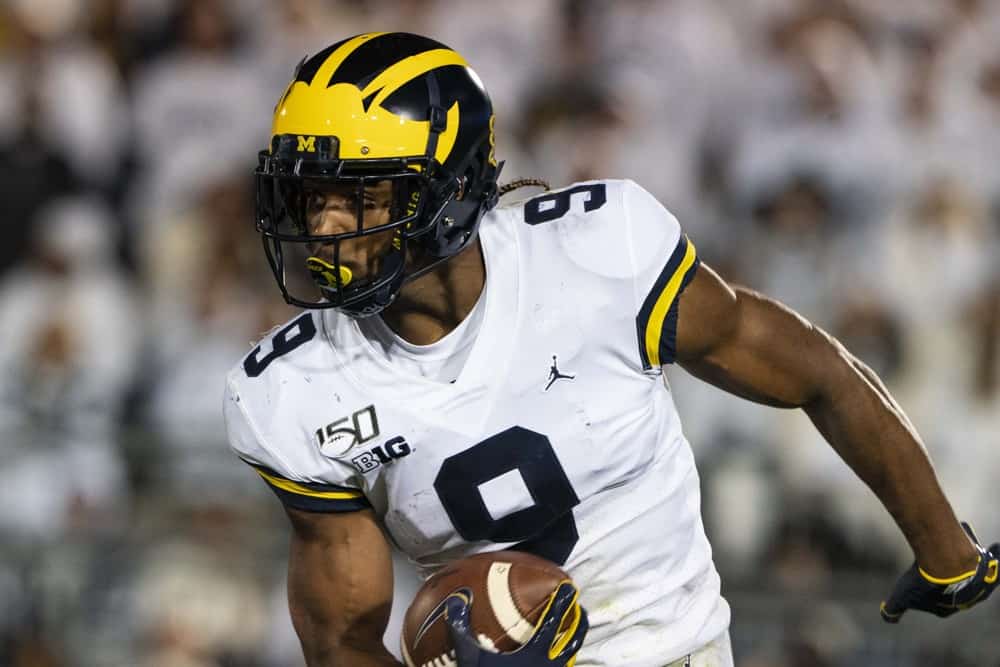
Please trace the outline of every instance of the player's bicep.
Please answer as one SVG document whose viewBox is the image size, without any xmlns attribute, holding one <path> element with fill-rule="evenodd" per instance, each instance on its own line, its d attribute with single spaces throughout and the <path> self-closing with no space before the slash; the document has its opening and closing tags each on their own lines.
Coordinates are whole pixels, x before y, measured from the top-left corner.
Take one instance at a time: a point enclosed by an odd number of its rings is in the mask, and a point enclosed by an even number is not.
<svg viewBox="0 0 1000 667">
<path fill-rule="evenodd" d="M 807 404 L 817 396 L 826 380 L 825 373 L 835 372 L 839 364 L 833 363 L 844 350 L 834 340 L 787 307 L 748 289 L 730 287 L 710 267 L 703 265 L 680 298 L 677 328 L 677 360 L 688 372 L 729 392 L 757 402 L 780 407 L 799 407 Z"/>
<path fill-rule="evenodd" d="M 393 574 L 390 548 L 371 509 L 344 513 L 316 513 L 285 507 L 292 524 L 288 579 L 289 605 L 294 626 L 301 642 L 308 664 L 365 664 L 358 661 L 375 659 L 392 660 L 383 644 L 383 637 L 390 615 L 393 592 Z"/>
</svg>

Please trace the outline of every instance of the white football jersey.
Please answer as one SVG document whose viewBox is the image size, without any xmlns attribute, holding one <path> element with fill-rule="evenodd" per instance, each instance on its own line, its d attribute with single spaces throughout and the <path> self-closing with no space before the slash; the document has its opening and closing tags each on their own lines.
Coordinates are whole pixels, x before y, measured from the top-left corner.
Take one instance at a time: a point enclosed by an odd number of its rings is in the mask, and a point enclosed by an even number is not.
<svg viewBox="0 0 1000 667">
<path fill-rule="evenodd" d="M 228 376 L 225 412 L 231 445 L 291 508 L 333 512 L 372 507 L 394 542 L 426 575 L 455 558 L 516 546 L 560 563 L 577 583 L 592 626 L 576 663 L 578 667 L 659 667 L 715 639 L 726 630 L 730 619 L 701 519 L 699 484 L 693 457 L 659 366 L 673 361 L 678 295 L 698 267 L 693 245 L 683 235 L 675 218 L 642 188 L 629 181 L 591 181 L 490 211 L 480 230 L 487 275 L 481 328 L 454 383 L 406 375 L 386 361 L 350 318 L 331 310 L 307 311 L 268 336 Z"/>
</svg>

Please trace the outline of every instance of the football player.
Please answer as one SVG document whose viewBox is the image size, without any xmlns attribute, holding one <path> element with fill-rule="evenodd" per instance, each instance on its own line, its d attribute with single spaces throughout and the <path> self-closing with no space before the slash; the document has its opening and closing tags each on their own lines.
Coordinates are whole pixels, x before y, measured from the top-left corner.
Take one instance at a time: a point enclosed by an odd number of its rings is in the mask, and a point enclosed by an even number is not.
<svg viewBox="0 0 1000 667">
<path fill-rule="evenodd" d="M 263 339 L 228 375 L 225 406 L 230 444 L 283 501 L 292 526 L 288 580 L 291 615 L 309 665 L 395 665 L 382 640 L 393 596 L 390 542 L 427 574 L 451 560 L 493 549 L 523 549 L 550 559 L 569 571 L 580 591 L 562 591 L 525 650 L 497 655 L 476 645 L 461 607 L 447 610 L 461 665 L 659 667 L 668 664 L 731 664 L 727 607 L 700 516 L 699 480 L 661 368 L 676 362 L 695 375 L 747 400 L 805 411 L 826 439 L 883 502 L 917 556 L 881 610 L 894 623 L 909 608 L 947 615 L 986 598 L 997 584 L 997 545 L 984 549 L 953 515 L 915 430 L 876 376 L 833 338 L 784 306 L 749 290 L 731 287 L 703 262 L 673 216 L 638 184 L 596 179 L 500 207 L 491 105 L 482 83 L 460 54 L 431 39 L 404 33 L 372 33 L 340 41 L 302 63 L 276 106 L 271 139 L 257 167 L 257 222 L 269 264 L 285 299 L 307 310 Z M 589 629 L 583 621 L 574 637 L 555 636 L 560 619 L 581 604 L 589 613 Z"/>
</svg>

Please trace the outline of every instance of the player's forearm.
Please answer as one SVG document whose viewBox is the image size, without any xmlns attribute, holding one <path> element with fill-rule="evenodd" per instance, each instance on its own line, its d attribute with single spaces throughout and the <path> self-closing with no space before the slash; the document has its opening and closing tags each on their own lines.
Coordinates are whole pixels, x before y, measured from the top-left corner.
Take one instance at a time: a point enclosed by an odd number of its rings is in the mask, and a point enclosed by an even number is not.
<svg viewBox="0 0 1000 667">
<path fill-rule="evenodd" d="M 397 667 L 401 665 L 389 652 L 382 643 L 380 636 L 368 629 L 338 629 L 322 615 L 313 613 L 299 605 L 293 597 L 291 603 L 291 613 L 294 626 L 299 637 L 306 663 L 310 667 Z"/>
<path fill-rule="evenodd" d="M 402 667 L 402 663 L 399 662 L 383 647 L 369 651 L 362 651 L 340 647 L 325 646 L 319 643 L 307 647 L 306 642 L 302 642 L 304 656 L 308 667 Z"/>
<path fill-rule="evenodd" d="M 739 396 L 773 406 L 804 409 L 845 462 L 870 486 L 897 522 L 925 570 L 932 574 L 949 575 L 966 571 L 976 560 L 976 552 L 964 533 L 940 487 L 928 457 L 912 425 L 875 376 L 835 340 L 784 305 L 746 288 L 730 288 L 708 268 L 698 272 L 681 304 L 678 331 L 678 360 L 691 373 Z"/>
<path fill-rule="evenodd" d="M 392 576 L 391 561 L 384 544 L 365 538 L 368 532 L 378 530 L 362 513 L 347 515 L 328 515 L 291 512 L 293 531 L 289 554 L 288 585 L 289 609 L 308 667 L 395 667 L 400 665 L 385 648 L 382 640 L 390 615 L 392 595 Z"/>
<path fill-rule="evenodd" d="M 875 493 L 893 517 L 913 549 L 921 566 L 933 575 L 948 576 L 965 571 L 976 563 L 976 552 L 962 530 L 941 488 L 927 454 L 912 424 L 873 372 L 841 349 L 830 369 L 830 383 L 811 401 L 803 407 L 819 430 L 844 460 Z"/>
</svg>

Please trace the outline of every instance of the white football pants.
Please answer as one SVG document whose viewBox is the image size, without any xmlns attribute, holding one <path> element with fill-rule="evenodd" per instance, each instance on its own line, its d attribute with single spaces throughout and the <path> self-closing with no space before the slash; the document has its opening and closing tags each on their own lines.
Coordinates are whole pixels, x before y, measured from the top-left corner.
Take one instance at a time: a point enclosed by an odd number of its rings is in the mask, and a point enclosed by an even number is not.
<svg viewBox="0 0 1000 667">
<path fill-rule="evenodd" d="M 666 667 L 734 667 L 734 662 L 728 630 L 714 640 L 690 654 L 665 666 Z"/>
</svg>

